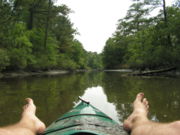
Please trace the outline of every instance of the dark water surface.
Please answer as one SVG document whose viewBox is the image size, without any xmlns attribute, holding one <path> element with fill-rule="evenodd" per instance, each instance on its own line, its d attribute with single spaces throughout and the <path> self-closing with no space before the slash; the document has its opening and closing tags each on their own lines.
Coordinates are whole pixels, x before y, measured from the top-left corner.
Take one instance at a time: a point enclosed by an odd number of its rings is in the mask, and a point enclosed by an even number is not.
<svg viewBox="0 0 180 135">
<path fill-rule="evenodd" d="M 80 96 L 84 99 L 91 102 L 94 106 L 98 108 L 121 124 L 124 119 L 130 114 L 132 110 L 131 103 L 134 99 L 136 94 L 141 91 L 144 92 L 150 103 L 150 118 L 154 120 L 159 121 L 167 122 L 175 120 L 180 119 L 180 78 L 154 77 L 147 78 L 143 77 L 122 77 L 121 73 L 115 72 L 94 72 L 92 73 L 85 73 L 67 74 L 56 76 L 52 76 L 30 77 L 24 78 L 2 79 L 0 81 L 0 126 L 17 122 L 20 118 L 21 113 L 23 104 L 25 104 L 24 100 L 26 97 L 30 97 L 34 99 L 34 101 L 37 106 L 37 115 L 48 125 L 53 121 L 63 114 L 71 109 L 75 105 L 78 103 L 78 96 Z"/>
</svg>

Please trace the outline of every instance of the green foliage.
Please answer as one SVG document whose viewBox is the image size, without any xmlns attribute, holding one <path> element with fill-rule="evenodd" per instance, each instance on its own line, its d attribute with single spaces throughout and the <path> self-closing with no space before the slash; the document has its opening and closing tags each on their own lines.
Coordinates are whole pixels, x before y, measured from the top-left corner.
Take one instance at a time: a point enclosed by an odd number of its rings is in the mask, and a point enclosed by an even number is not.
<svg viewBox="0 0 180 135">
<path fill-rule="evenodd" d="M 106 42 L 106 46 L 104 47 L 103 56 L 103 61 L 106 68 L 121 68 L 126 67 L 142 69 L 147 69 L 145 68 L 151 69 L 167 67 L 175 66 L 178 67 L 180 66 L 179 47 L 180 49 L 180 34 L 179 30 L 180 28 L 180 9 L 176 7 L 165 7 L 163 8 L 166 13 L 166 18 L 163 17 L 161 12 L 153 19 L 146 16 L 149 11 L 144 8 L 150 5 L 156 6 L 161 3 L 152 4 L 156 1 L 150 1 L 146 0 L 144 4 L 138 1 L 131 6 L 126 17 L 120 20 L 119 24 L 115 33 L 112 38 L 111 38 Z"/>
<path fill-rule="evenodd" d="M 74 70 L 78 68 L 78 66 L 74 61 L 64 54 L 60 54 L 58 58 L 58 66 L 62 68 L 63 69 Z"/>
<path fill-rule="evenodd" d="M 17 69 L 22 69 L 26 68 L 26 67 L 30 61 L 32 56 L 31 57 L 32 46 L 31 42 L 29 40 L 28 36 L 28 32 L 26 32 L 26 30 L 23 24 L 15 24 L 12 30 L 11 31 L 11 44 L 12 45 L 8 46 L 8 51 L 10 59 L 10 67 Z"/>
<path fill-rule="evenodd" d="M 106 45 L 103 52 L 103 61 L 106 68 L 115 68 L 115 66 L 116 66 L 120 63 L 122 62 L 122 57 L 120 56 L 121 54 L 120 49 L 119 51 L 118 47 L 119 46 L 114 43 L 114 39 L 109 39 L 106 43 Z"/>
<path fill-rule="evenodd" d="M 103 69 L 102 56 L 103 55 L 91 52 L 88 52 L 87 57 L 87 66 L 92 69 L 96 69 L 99 70 Z"/>
<path fill-rule="evenodd" d="M 78 68 L 81 69 L 85 69 L 87 67 L 86 62 L 86 52 L 83 48 L 82 44 L 77 40 L 74 40 L 73 43 L 72 50 L 70 54 L 69 54 L 71 59 L 75 61 L 74 62 L 78 64 L 79 65 Z"/>
<path fill-rule="evenodd" d="M 125 55 L 127 51 L 127 46 L 126 46 L 128 42 L 129 42 L 127 38 L 120 35 L 117 35 L 120 33 L 116 33 L 116 34 L 113 38 L 109 38 L 106 43 L 106 45 L 103 51 L 103 63 L 106 69 L 107 68 L 119 68 L 123 66 L 124 62 L 126 56 Z"/>
<path fill-rule="evenodd" d="M 77 33 L 69 19 L 68 14 L 72 12 L 66 5 L 56 6 L 52 1 L 46 0 L 11 0 L 9 1 L 5 0 L 1 0 L 0 7 L 0 16 L 1 14 L 0 23 L 0 61 L 0 70 L 35 70 L 62 69 L 74 70 L 77 69 L 87 69 L 88 65 L 87 61 L 88 53 L 84 49 L 82 45 L 79 41 L 74 39 L 74 35 Z M 97 68 L 95 65 L 93 68 Z M 101 62 L 100 60 L 97 62 Z"/>
<path fill-rule="evenodd" d="M 57 43 L 59 50 L 59 52 L 64 53 L 66 53 L 71 50 L 71 49 L 73 42 L 74 38 L 73 33 L 74 35 L 75 31 L 72 27 L 72 23 L 70 21 L 66 16 L 60 16 L 62 15 L 58 16 L 52 21 L 54 21 L 52 27 L 52 33 L 56 38 L 58 42 Z"/>
<path fill-rule="evenodd" d="M 33 46 L 32 48 L 33 60 L 31 64 L 29 66 L 30 69 L 47 69 L 52 68 L 57 66 L 57 54 L 58 56 L 57 50 L 56 39 L 52 38 L 54 37 L 49 37 L 47 42 L 47 46 L 45 48 L 44 43 L 44 31 L 40 29 L 33 29 L 30 33 L 30 41 L 32 42 Z"/>
<path fill-rule="evenodd" d="M 0 71 L 6 68 L 9 64 L 9 57 L 6 50 L 2 49 L 0 49 Z"/>
</svg>

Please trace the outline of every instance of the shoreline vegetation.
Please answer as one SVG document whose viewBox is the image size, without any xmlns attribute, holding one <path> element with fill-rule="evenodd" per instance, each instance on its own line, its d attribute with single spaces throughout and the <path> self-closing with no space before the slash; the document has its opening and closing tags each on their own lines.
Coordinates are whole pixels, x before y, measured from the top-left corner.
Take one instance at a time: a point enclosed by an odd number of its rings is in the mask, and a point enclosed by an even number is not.
<svg viewBox="0 0 180 135">
<path fill-rule="evenodd" d="M 5 78 L 13 78 L 22 77 L 37 76 L 51 76 L 65 74 L 70 73 L 70 71 L 64 70 L 52 70 L 48 71 L 42 71 L 32 72 L 28 71 L 30 72 L 25 71 L 21 71 L 9 72 L 4 72 L 0 73 L 0 79 Z"/>
<path fill-rule="evenodd" d="M 88 72 L 96 71 L 94 72 L 100 71 L 104 71 L 102 70 L 94 70 L 90 69 L 92 70 L 88 69 L 90 70 L 85 69 L 71 70 L 59 70 L 55 69 L 57 70 L 53 70 L 41 71 L 43 70 L 39 71 L 41 70 L 37 71 L 22 71 L 24 70 L 18 71 L 14 71 L 4 72 L 0 72 L 0 79 L 7 78 L 16 78 L 21 77 L 37 76 L 56 76 L 66 74 L 74 73 L 85 72 L 83 73 Z"/>
<path fill-rule="evenodd" d="M 84 49 L 82 44 L 74 37 L 79 33 L 74 27 L 69 17 L 69 14 L 72 13 L 71 9 L 64 5 L 57 6 L 53 1 L 49 0 L 27 0 L 29 1 L 21 0 L 14 0 L 12 1 L 2 0 L 0 4 L 0 16 L 1 14 L 0 23 L 0 72 L 27 71 L 44 71 L 54 69 L 61 69 L 71 71 L 78 69 L 101 69 L 102 67 L 101 55 L 100 55 L 95 52 L 89 52 Z"/>
<path fill-rule="evenodd" d="M 176 67 L 170 67 L 170 68 L 154 70 L 144 70 L 144 71 L 129 69 L 112 69 L 90 70 L 73 70 L 75 71 L 69 70 L 57 70 L 39 71 L 21 71 L 1 72 L 0 75 L 0 79 L 7 78 L 13 78 L 35 76 L 56 76 L 66 74 L 72 73 L 87 72 L 117 72 L 122 73 L 122 76 L 172 76 L 170 77 L 176 76 L 180 76 L 180 70 L 175 68 Z"/>
<path fill-rule="evenodd" d="M 136 69 L 141 71 L 145 71 L 146 69 L 153 70 L 161 69 L 165 69 L 169 67 L 175 67 L 180 68 L 180 30 L 179 32 L 180 26 L 180 0 L 175 0 L 171 6 L 166 6 L 166 0 L 134 0 L 128 10 L 126 16 L 118 21 L 117 27 L 115 31 L 112 35 L 106 42 L 103 52 L 103 63 L 106 69 L 116 69 L 125 67 L 132 69 Z M 153 16 L 151 12 L 158 8 L 160 9 L 158 13 Z"/>
<path fill-rule="evenodd" d="M 52 0 L 42 0 L 38 1 L 30 0 L 26 1 L 22 0 L 15 0 L 11 1 L 3 0 L 0 4 L 1 8 L 0 28 L 0 70 L 1 76 L 23 76 L 45 74 L 59 74 L 66 72 L 80 71 L 97 70 L 101 70 L 105 69 L 114 71 L 121 69 L 130 69 L 139 71 L 133 75 L 147 75 L 156 74 L 153 72 L 160 72 L 168 67 L 175 67 L 180 70 L 180 4 L 179 0 L 175 0 L 173 5 L 169 6 L 166 6 L 165 0 L 133 0 L 132 4 L 127 12 L 126 16 L 118 21 L 116 30 L 106 42 L 103 51 L 99 54 L 95 52 L 89 52 L 84 49 L 82 43 L 75 38 L 78 33 L 77 29 L 75 29 L 68 15 L 73 11 L 65 5 L 56 5 Z M 161 7 L 160 11 L 154 16 L 151 15 L 154 10 Z M 51 69 L 63 69 L 61 70 L 53 70 Z"/>
<path fill-rule="evenodd" d="M 171 77 L 175 77 L 180 76 L 180 70 L 174 67 L 170 67 L 170 68 L 159 69 L 155 70 L 149 70 L 139 71 L 141 70 L 137 71 L 134 71 L 128 74 L 128 76 L 150 76 L 148 77 L 153 76 L 162 76 Z"/>
</svg>

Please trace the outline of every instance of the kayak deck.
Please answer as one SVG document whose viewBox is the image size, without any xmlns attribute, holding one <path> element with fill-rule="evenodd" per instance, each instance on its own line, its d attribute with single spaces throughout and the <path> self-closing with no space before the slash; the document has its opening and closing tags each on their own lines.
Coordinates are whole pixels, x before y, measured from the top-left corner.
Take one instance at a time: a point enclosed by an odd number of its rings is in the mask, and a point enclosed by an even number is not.
<svg viewBox="0 0 180 135">
<path fill-rule="evenodd" d="M 70 111 L 52 123 L 47 129 L 44 134 L 45 135 L 78 135 L 82 134 L 84 135 L 88 134 L 95 135 L 126 135 L 126 133 L 120 125 L 105 114 L 99 110 L 88 103 L 82 101 L 82 102 Z"/>
</svg>

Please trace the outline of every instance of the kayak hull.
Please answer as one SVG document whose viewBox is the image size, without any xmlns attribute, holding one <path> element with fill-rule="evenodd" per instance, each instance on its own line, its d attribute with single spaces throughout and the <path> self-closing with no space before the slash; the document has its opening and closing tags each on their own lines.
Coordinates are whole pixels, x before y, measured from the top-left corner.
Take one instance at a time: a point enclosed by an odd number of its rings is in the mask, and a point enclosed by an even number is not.
<svg viewBox="0 0 180 135">
<path fill-rule="evenodd" d="M 84 102 L 79 103 L 77 106 L 67 113 L 52 123 L 46 130 L 44 134 L 45 135 L 72 135 L 81 134 L 86 135 L 84 134 L 99 135 L 126 135 L 126 133 L 118 123 L 113 120 L 105 114 L 99 110 L 88 103 Z"/>
</svg>

